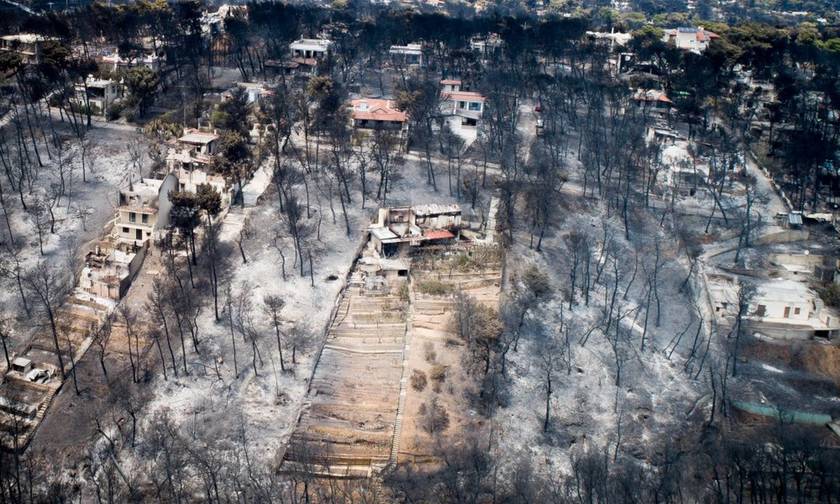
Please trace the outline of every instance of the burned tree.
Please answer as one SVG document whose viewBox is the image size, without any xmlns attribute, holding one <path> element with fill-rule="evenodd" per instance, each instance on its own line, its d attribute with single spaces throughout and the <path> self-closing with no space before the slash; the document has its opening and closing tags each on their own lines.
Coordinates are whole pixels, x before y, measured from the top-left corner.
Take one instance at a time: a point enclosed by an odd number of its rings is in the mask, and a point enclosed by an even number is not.
<svg viewBox="0 0 840 504">
<path fill-rule="evenodd" d="M 40 303 L 43 314 L 47 316 L 62 377 L 66 378 L 63 357 L 63 351 L 59 343 L 58 324 L 58 315 L 57 311 L 64 302 L 65 297 L 71 288 L 65 275 L 54 267 L 49 265 L 44 261 L 40 261 L 35 268 L 27 273 L 25 277 L 28 288 Z"/>
</svg>

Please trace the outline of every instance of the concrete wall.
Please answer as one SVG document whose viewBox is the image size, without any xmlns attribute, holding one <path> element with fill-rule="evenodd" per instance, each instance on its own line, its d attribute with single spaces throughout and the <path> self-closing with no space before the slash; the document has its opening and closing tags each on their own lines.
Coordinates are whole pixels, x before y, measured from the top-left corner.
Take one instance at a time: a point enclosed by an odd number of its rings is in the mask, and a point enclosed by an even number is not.
<svg viewBox="0 0 840 504">
<path fill-rule="evenodd" d="M 206 171 L 199 169 L 190 170 L 178 167 L 177 174 L 180 190 L 192 193 L 196 193 L 199 185 L 207 184 L 214 188 L 220 195 L 222 207 L 230 206 L 232 199 L 232 191 L 228 188 L 223 176 L 217 175 L 208 175 Z"/>
<path fill-rule="evenodd" d="M 786 230 L 761 236 L 754 241 L 759 244 L 785 243 L 805 240 L 809 238 L 809 232 L 804 229 L 795 230 L 793 229 Z"/>
<path fill-rule="evenodd" d="M 813 309 L 811 301 L 807 299 L 794 299 L 782 301 L 778 300 L 768 300 L 756 298 L 750 306 L 751 313 L 759 311 L 759 306 L 764 306 L 765 310 L 763 317 L 769 319 L 783 319 L 795 321 L 807 321 Z M 788 310 L 787 316 L 784 315 L 786 310 Z"/>
<path fill-rule="evenodd" d="M 172 205 L 171 201 L 169 199 L 169 192 L 177 192 L 178 188 L 178 178 L 172 173 L 166 175 L 161 185 L 159 194 L 158 207 L 158 217 L 154 227 L 154 231 L 158 231 L 168 226 L 170 221 L 170 213 Z"/>
<path fill-rule="evenodd" d="M 788 326 L 784 324 L 773 324 L 771 325 L 765 324 L 760 321 L 747 321 L 746 325 L 750 333 L 757 332 L 767 337 L 779 340 L 798 341 L 804 341 L 814 338 L 814 330 L 808 327 L 800 325 L 794 325 Z"/>
</svg>

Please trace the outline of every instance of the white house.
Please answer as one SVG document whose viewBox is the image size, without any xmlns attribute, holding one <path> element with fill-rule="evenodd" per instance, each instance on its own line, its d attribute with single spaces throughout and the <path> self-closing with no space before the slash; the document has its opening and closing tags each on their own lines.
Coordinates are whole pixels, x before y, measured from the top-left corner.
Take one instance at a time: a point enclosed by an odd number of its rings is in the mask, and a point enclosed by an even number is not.
<svg viewBox="0 0 840 504">
<path fill-rule="evenodd" d="M 91 113 L 95 115 L 105 115 L 112 105 L 121 99 L 123 95 L 123 85 L 110 79 L 99 79 L 89 75 L 85 80 L 85 84 L 77 84 L 75 87 L 75 100 L 78 105 L 82 107 L 90 107 Z"/>
<path fill-rule="evenodd" d="M 675 139 L 663 146 L 659 153 L 659 161 L 663 169 L 661 182 L 667 187 L 682 194 L 694 195 L 697 190 L 704 187 L 709 176 L 708 166 L 703 162 L 691 156 L 688 149 L 689 145 L 687 141 Z"/>
<path fill-rule="evenodd" d="M 484 36 L 475 36 L 471 38 L 470 45 L 471 49 L 478 54 L 482 60 L 489 60 L 495 58 L 498 54 L 502 46 L 503 42 L 500 36 L 495 33 L 491 33 Z"/>
<path fill-rule="evenodd" d="M 243 82 L 238 82 L 237 85 L 245 91 L 247 103 L 250 104 L 257 103 L 262 99 L 272 95 L 274 92 L 263 83 Z"/>
<path fill-rule="evenodd" d="M 418 43 L 414 43 L 406 45 L 392 45 L 388 51 L 392 61 L 395 64 L 414 66 L 422 66 L 423 62 L 422 45 Z"/>
<path fill-rule="evenodd" d="M 168 174 L 162 180 L 146 178 L 130 184 L 128 188 L 119 191 L 119 204 L 114 225 L 114 235 L 122 242 L 142 246 L 154 236 L 156 232 L 168 226 L 169 222 L 169 214 L 172 206 L 169 197 L 170 192 L 178 190 L 178 178 L 172 174 Z"/>
<path fill-rule="evenodd" d="M 456 117 L 460 119 L 460 125 L 476 127 L 483 113 L 486 98 L 478 92 L 457 90 L 455 91 L 443 91 L 441 94 L 441 112 L 442 114 Z M 459 90 L 461 86 L 457 86 Z"/>
<path fill-rule="evenodd" d="M 370 244 L 379 255 L 393 255 L 401 249 L 429 244 L 444 243 L 456 238 L 459 234 L 461 222 L 461 210 L 459 204 L 430 204 L 411 207 L 380 208 L 377 213 L 376 221 L 368 226 Z"/>
<path fill-rule="evenodd" d="M 804 283 L 791 280 L 773 279 L 759 283 L 749 304 L 745 318 L 750 331 L 766 336 L 783 339 L 833 338 L 840 334 L 840 314 L 826 306 L 818 294 Z M 737 314 L 738 306 L 736 280 L 711 283 L 710 288 L 716 314 L 720 318 L 731 322 Z"/>
<path fill-rule="evenodd" d="M 628 42 L 632 39 L 632 34 L 628 33 L 616 32 L 614 30 L 610 32 L 605 32 L 587 31 L 586 33 L 587 37 L 593 40 L 605 43 L 611 50 L 616 45 L 621 47 L 626 46 Z"/>
<path fill-rule="evenodd" d="M 713 32 L 706 30 L 702 27 L 682 27 L 666 30 L 662 40 L 665 42 L 674 44 L 677 48 L 697 53 L 703 52 L 713 40 L 720 37 Z"/>
<path fill-rule="evenodd" d="M 107 69 L 115 72 L 122 69 L 127 69 L 139 67 L 144 67 L 156 72 L 159 71 L 162 65 L 163 58 L 155 53 L 151 52 L 143 54 L 135 58 L 123 58 L 116 52 L 102 56 L 100 60 L 103 66 Z"/>
</svg>

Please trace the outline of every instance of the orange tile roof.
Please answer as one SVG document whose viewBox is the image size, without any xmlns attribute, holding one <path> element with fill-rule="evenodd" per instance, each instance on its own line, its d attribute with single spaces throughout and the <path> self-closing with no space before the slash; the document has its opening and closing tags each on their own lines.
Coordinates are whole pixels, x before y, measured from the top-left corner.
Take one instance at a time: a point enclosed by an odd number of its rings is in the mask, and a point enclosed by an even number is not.
<svg viewBox="0 0 840 504">
<path fill-rule="evenodd" d="M 701 29 L 697 31 L 696 38 L 697 41 L 702 42 L 708 39 L 710 40 L 715 39 L 720 37 L 713 32 Z"/>
<path fill-rule="evenodd" d="M 656 90 L 645 90 L 639 89 L 634 97 L 634 99 L 638 101 L 652 102 L 656 102 L 673 103 L 667 96 L 664 92 Z"/>
<path fill-rule="evenodd" d="M 447 230 L 441 230 L 428 230 L 424 231 L 423 237 L 428 240 L 451 239 L 455 237 L 453 233 Z"/>
<path fill-rule="evenodd" d="M 442 97 L 444 100 L 463 101 L 478 101 L 483 102 L 487 99 L 482 95 L 480 93 L 468 91 L 459 91 L 455 92 L 446 92 L 442 93 Z"/>
<path fill-rule="evenodd" d="M 351 115 L 354 120 L 390 121 L 403 122 L 407 121 L 407 113 L 399 111 L 391 100 L 379 99 L 356 99 L 351 101 L 352 112 Z"/>
</svg>

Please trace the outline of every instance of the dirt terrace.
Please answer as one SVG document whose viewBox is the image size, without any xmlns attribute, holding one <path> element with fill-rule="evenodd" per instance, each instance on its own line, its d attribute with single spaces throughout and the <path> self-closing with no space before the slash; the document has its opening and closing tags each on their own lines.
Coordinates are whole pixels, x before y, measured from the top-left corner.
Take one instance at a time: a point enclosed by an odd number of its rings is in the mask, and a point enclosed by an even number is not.
<svg viewBox="0 0 840 504">
<path fill-rule="evenodd" d="M 355 271 L 342 297 L 314 375 L 304 412 L 286 453 L 286 461 L 307 465 L 310 472 L 367 474 L 372 466 L 385 464 L 389 460 L 400 387 L 404 344 L 407 327 L 403 301 L 396 294 L 365 290 L 361 272 Z"/>
<path fill-rule="evenodd" d="M 497 259 L 490 261 L 486 253 L 475 255 L 476 247 L 435 248 L 412 258 L 411 282 L 393 285 L 387 292 L 365 289 L 363 273 L 354 270 L 348 287 L 342 297 L 315 372 L 304 409 L 285 455 L 286 469 L 336 476 L 367 476 L 393 462 L 410 460 L 420 462 L 432 458 L 433 438 L 420 427 L 418 415 L 421 405 L 434 393 L 451 414 L 450 433 L 466 427 L 472 417 L 463 405 L 462 384 L 469 382 L 460 370 L 461 347 L 451 329 L 453 295 L 460 290 L 496 308 L 500 296 L 501 262 L 499 253 L 490 254 Z M 430 375 L 433 366 L 445 366 L 447 377 L 443 382 L 418 392 L 408 385 L 410 373 L 417 368 Z M 433 294 L 423 293 L 427 281 L 433 281 L 440 291 Z M 429 359 L 430 347 L 435 358 Z"/>
</svg>

